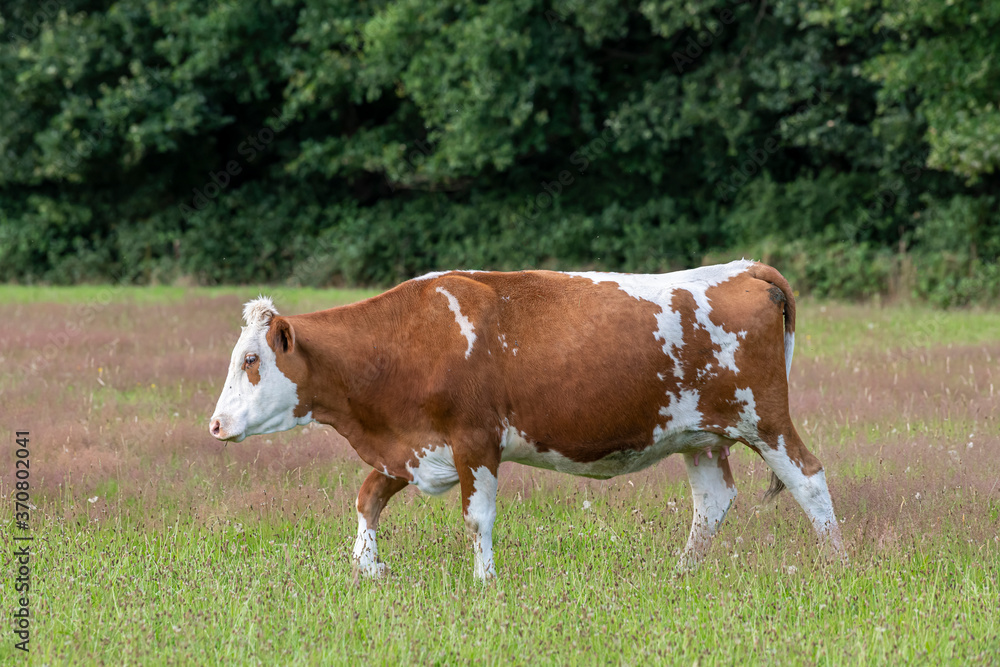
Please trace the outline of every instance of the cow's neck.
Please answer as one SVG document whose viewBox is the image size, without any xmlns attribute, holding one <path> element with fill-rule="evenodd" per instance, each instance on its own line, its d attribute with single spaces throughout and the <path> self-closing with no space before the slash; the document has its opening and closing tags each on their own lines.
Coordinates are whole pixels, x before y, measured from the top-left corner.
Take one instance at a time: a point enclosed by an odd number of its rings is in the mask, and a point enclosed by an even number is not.
<svg viewBox="0 0 1000 667">
<path fill-rule="evenodd" d="M 368 399 L 372 385 L 378 382 L 387 350 L 380 350 L 366 313 L 355 305 L 291 318 L 295 330 L 296 344 L 304 361 L 300 376 L 299 396 L 300 404 L 295 414 L 304 416 L 310 411 L 314 420 L 331 426 L 353 443 L 377 421 L 377 416 L 370 413 Z M 386 332 L 382 330 L 382 341 Z"/>
</svg>

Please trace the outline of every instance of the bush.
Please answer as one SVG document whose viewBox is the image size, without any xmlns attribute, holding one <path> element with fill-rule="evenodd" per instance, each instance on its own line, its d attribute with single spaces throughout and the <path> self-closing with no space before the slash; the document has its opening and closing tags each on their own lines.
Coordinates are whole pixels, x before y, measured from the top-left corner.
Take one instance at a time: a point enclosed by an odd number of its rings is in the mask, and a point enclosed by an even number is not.
<svg viewBox="0 0 1000 667">
<path fill-rule="evenodd" d="M 822 3 L 707 1 L 693 11 L 687 2 L 572 4 L 534 0 L 357 3 L 352 0 L 202 3 L 193 1 L 76 0 L 58 5 L 9 0 L 0 18 L 0 187 L 0 280 L 65 283 L 122 279 L 144 283 L 190 278 L 200 283 L 255 282 L 388 284 L 428 270 L 457 266 L 504 269 L 528 267 L 663 271 L 742 254 L 770 260 L 801 289 L 830 297 L 859 299 L 901 290 L 946 306 L 994 299 L 1000 255 L 998 115 L 994 108 L 1000 73 L 996 52 L 1000 13 L 993 4 L 922 1 L 919 13 L 897 0 L 868 7 L 851 0 Z"/>
</svg>

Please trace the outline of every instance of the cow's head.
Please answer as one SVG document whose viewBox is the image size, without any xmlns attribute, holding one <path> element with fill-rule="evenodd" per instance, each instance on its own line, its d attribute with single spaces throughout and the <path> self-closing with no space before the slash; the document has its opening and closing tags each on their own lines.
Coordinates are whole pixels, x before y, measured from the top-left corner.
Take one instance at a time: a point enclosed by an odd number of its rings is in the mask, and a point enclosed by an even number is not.
<svg viewBox="0 0 1000 667">
<path fill-rule="evenodd" d="M 247 436 L 282 431 L 311 421 L 311 414 L 297 417 L 295 413 L 299 404 L 298 386 L 281 368 L 292 369 L 298 367 L 295 357 L 295 335 L 290 321 L 279 316 L 270 298 L 260 297 L 245 304 L 242 317 L 246 323 L 232 353 L 227 379 L 210 422 L 210 433 L 218 439 L 239 442 Z"/>
</svg>

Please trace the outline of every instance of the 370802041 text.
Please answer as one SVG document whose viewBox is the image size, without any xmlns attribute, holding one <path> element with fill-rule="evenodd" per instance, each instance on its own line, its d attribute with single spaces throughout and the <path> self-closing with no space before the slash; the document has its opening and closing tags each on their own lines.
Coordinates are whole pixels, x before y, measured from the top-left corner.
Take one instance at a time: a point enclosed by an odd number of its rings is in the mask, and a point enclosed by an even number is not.
<svg viewBox="0 0 1000 667">
<path fill-rule="evenodd" d="M 30 542 L 33 537 L 29 534 L 30 524 L 30 470 L 29 431 L 16 431 L 14 487 L 15 513 L 15 524 L 18 532 L 14 536 L 15 545 L 13 557 L 15 600 L 16 604 L 12 614 L 16 649 L 28 652 L 30 639 L 30 602 L 29 595 L 31 583 L 31 559 Z"/>
</svg>

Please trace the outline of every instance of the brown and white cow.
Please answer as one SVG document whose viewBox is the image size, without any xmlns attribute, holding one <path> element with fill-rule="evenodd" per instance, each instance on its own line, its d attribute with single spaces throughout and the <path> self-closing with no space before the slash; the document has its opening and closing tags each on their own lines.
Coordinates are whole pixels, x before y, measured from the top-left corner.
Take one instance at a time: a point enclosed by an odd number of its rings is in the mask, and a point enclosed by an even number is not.
<svg viewBox="0 0 1000 667">
<path fill-rule="evenodd" d="M 511 461 L 600 479 L 638 471 L 673 453 L 684 455 L 695 512 L 681 566 L 693 566 L 703 555 L 737 494 L 727 456 L 737 441 L 756 451 L 773 470 L 771 493 L 788 487 L 824 543 L 843 558 L 839 530 L 821 463 L 804 446 L 789 417 L 787 380 L 794 344 L 795 300 L 784 277 L 770 266 L 745 260 L 661 275 L 527 271 L 509 273 L 456 271 L 429 274 L 359 303 L 304 315 L 280 316 L 268 297 L 249 301 L 242 312 L 246 324 L 232 354 L 227 380 L 210 423 L 210 434 L 221 440 L 240 441 L 247 436 L 289 429 L 315 420 L 335 427 L 372 469 L 357 498 L 359 528 L 353 556 L 360 573 L 377 578 L 386 568 L 378 559 L 376 529 L 381 511 L 392 496 L 409 484 L 436 495 L 460 483 L 465 521 L 473 534 L 475 577 L 493 578 L 492 528 L 496 515 L 497 475 L 501 461 Z"/>
</svg>

